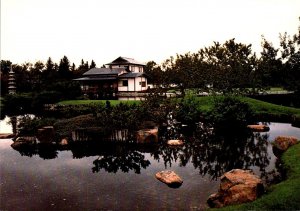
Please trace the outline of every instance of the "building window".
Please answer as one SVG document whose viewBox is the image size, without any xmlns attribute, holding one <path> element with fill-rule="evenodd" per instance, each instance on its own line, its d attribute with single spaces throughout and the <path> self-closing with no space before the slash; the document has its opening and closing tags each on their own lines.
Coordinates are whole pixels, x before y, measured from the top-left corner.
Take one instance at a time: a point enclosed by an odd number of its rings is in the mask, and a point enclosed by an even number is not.
<svg viewBox="0 0 300 211">
<path fill-rule="evenodd" d="M 139 81 L 139 85 L 141 85 L 141 87 L 146 87 L 146 82 L 144 81 L 140 82 Z"/>
<path fill-rule="evenodd" d="M 143 67 L 139 67 L 139 72 L 143 72 Z"/>
<path fill-rule="evenodd" d="M 119 86 L 128 86 L 128 80 L 122 80 L 120 81 L 119 82 Z"/>
</svg>

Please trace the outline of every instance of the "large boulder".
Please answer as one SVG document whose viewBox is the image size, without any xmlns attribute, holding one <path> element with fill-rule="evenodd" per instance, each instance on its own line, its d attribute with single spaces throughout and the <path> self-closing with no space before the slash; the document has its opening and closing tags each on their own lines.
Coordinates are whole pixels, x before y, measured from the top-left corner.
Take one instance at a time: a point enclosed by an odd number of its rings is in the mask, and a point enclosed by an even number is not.
<svg viewBox="0 0 300 211">
<path fill-rule="evenodd" d="M 247 127 L 253 131 L 256 132 L 266 132 L 270 130 L 270 128 L 266 125 L 248 125 Z"/>
<path fill-rule="evenodd" d="M 218 193 L 212 194 L 207 201 L 210 207 L 213 207 L 217 208 L 225 206 L 249 202 L 256 200 L 264 191 L 262 180 L 257 177 L 251 170 L 234 169 L 224 174 L 221 178 L 221 183 L 219 188 Z"/>
<path fill-rule="evenodd" d="M 158 128 L 153 128 L 155 129 L 142 129 L 137 131 L 136 137 L 137 143 L 157 143 L 158 141 Z"/>
<path fill-rule="evenodd" d="M 183 181 L 174 171 L 166 170 L 167 171 L 162 171 L 155 174 L 156 178 L 162 182 L 168 185 L 169 187 L 176 188 L 180 187 L 183 182 Z"/>
<path fill-rule="evenodd" d="M 273 151 L 276 156 L 279 156 L 291 146 L 292 146 L 298 143 L 298 141 L 296 137 L 290 136 L 280 136 L 276 137 L 273 143 Z"/>
</svg>

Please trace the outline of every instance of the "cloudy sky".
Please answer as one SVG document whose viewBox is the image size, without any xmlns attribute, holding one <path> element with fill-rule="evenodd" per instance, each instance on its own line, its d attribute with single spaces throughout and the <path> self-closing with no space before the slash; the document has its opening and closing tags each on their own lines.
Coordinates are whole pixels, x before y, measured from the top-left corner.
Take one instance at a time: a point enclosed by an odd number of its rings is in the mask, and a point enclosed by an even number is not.
<svg viewBox="0 0 300 211">
<path fill-rule="evenodd" d="M 204 47 L 209 46 L 215 41 L 223 42 L 234 37 L 239 42 L 253 45 L 252 50 L 260 52 L 261 34 L 277 46 L 279 38 L 279 33 L 287 32 L 291 34 L 296 33 L 299 25 L 300 7 L 300 0 L 155 0 L 12 0 L 1 0 L 1 59 L 10 60 L 14 63 L 35 62 L 39 60 L 45 62 L 49 56 L 57 63 L 65 54 L 70 61 L 78 65 L 82 59 L 90 61 L 94 59 L 98 67 L 120 56 L 130 57 L 142 62 L 153 60 L 158 63 L 178 53 L 195 52 Z"/>
</svg>

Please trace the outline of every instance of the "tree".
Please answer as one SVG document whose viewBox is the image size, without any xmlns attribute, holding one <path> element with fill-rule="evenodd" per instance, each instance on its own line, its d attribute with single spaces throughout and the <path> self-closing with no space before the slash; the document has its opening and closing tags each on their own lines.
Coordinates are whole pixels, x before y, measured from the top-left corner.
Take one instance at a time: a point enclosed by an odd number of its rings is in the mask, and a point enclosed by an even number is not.
<svg viewBox="0 0 300 211">
<path fill-rule="evenodd" d="M 284 65 L 284 71 L 283 75 L 285 75 L 285 87 L 291 90 L 293 90 L 300 94 L 300 25 L 298 28 L 298 33 L 294 34 L 292 37 L 287 35 L 287 33 L 284 33 L 284 34 L 280 36 L 281 56 L 282 61 L 284 62 L 283 67 Z"/>
<path fill-rule="evenodd" d="M 262 83 L 263 83 L 265 87 L 276 86 L 282 86 L 283 82 L 282 77 L 283 79 L 282 70 L 282 63 L 279 57 L 279 49 L 274 47 L 272 43 L 268 41 L 262 36 L 262 44 L 263 51 L 262 49 L 260 60 L 258 61 L 258 65 L 259 71 L 262 75 Z"/>
<path fill-rule="evenodd" d="M 157 63 L 153 61 L 149 61 L 148 63 L 147 61 L 144 71 L 148 78 L 148 83 L 152 84 L 156 87 L 157 87 L 163 83 L 163 73 L 161 68 L 160 65 L 156 64 Z"/>
<path fill-rule="evenodd" d="M 45 68 L 43 72 L 42 71 L 42 76 L 44 83 L 45 85 L 45 83 L 49 83 L 53 82 L 58 79 L 58 72 L 57 74 L 58 69 L 57 64 L 52 61 L 51 57 L 49 57 L 45 65 Z"/>
<path fill-rule="evenodd" d="M 95 68 L 96 66 L 96 62 L 95 64 L 94 60 L 92 60 L 90 65 L 89 69 Z"/>
<path fill-rule="evenodd" d="M 72 72 L 70 70 L 70 63 L 67 57 L 68 56 L 64 56 L 60 61 L 58 69 L 58 73 L 61 80 L 68 80 L 72 79 Z"/>
<path fill-rule="evenodd" d="M 246 92 L 248 87 L 250 87 L 252 82 L 251 75 L 255 74 L 256 55 L 252 53 L 251 45 L 247 45 L 240 43 L 236 43 L 234 38 L 227 41 L 223 44 L 216 42 L 210 47 L 202 49 L 199 52 L 202 69 L 206 69 L 207 75 L 205 78 L 203 71 L 200 75 L 204 78 L 204 82 L 213 84 L 213 90 L 225 93 L 242 92 Z"/>
<path fill-rule="evenodd" d="M 81 61 L 81 63 L 74 73 L 74 74 L 75 77 L 79 77 L 84 73 L 89 70 L 89 67 L 88 62 L 84 62 L 83 58 Z"/>
<path fill-rule="evenodd" d="M 29 79 L 32 87 L 35 91 L 39 91 L 41 87 L 42 73 L 44 69 L 45 65 L 41 61 L 37 61 L 34 65 L 30 67 L 29 72 Z"/>
</svg>

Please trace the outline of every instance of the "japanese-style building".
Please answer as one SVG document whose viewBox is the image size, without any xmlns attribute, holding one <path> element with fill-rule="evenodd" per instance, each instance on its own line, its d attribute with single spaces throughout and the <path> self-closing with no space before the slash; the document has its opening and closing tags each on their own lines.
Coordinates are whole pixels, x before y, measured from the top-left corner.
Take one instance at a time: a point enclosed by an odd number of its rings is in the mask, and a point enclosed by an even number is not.
<svg viewBox="0 0 300 211">
<path fill-rule="evenodd" d="M 81 87 L 84 94 L 95 94 L 100 96 L 107 95 L 116 94 L 122 92 L 139 92 L 147 90 L 147 78 L 144 73 L 144 69 L 145 65 L 131 58 L 119 57 L 111 62 L 106 64 L 107 68 L 93 68 L 83 74 L 81 78 L 74 79 L 75 81 L 79 81 L 81 83 Z"/>
</svg>

